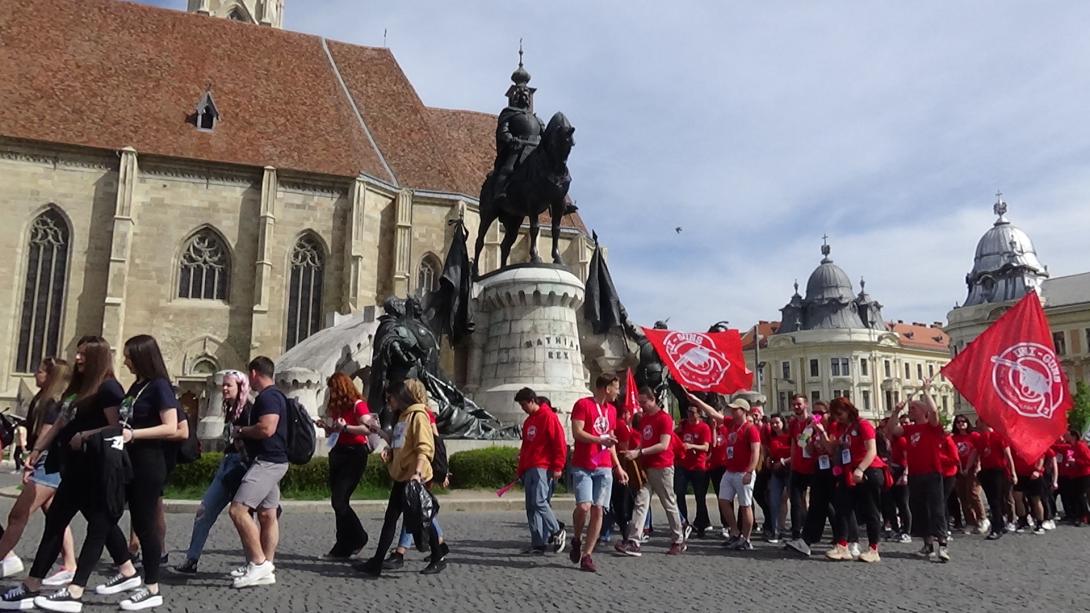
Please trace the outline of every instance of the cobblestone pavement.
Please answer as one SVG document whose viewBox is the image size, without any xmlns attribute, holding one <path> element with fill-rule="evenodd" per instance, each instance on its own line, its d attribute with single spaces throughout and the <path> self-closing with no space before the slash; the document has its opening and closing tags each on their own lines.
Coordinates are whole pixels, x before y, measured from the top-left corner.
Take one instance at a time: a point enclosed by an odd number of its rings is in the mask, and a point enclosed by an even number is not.
<svg viewBox="0 0 1090 613">
<path fill-rule="evenodd" d="M 802 559 L 776 546 L 760 543 L 748 554 L 723 552 L 718 539 L 693 540 L 686 556 L 665 557 L 667 543 L 661 537 L 645 545 L 642 559 L 616 557 L 608 547 L 595 556 L 599 574 L 580 573 L 563 554 L 532 558 L 518 553 L 529 537 L 520 513 L 451 513 L 442 517 L 451 547 L 449 570 L 436 577 L 419 576 L 423 555 L 414 552 L 404 569 L 373 580 L 358 577 L 347 564 L 317 559 L 331 545 L 332 517 L 331 513 L 297 513 L 284 515 L 276 585 L 241 591 L 230 588 L 224 574 L 242 562 L 238 539 L 225 514 L 215 526 L 197 576 L 184 580 L 168 574 L 164 580 L 165 606 L 159 611 L 296 613 L 318 611 L 570 611 L 581 610 L 684 611 L 736 609 L 746 611 L 1008 611 L 1018 609 L 1058 611 L 1086 611 L 1090 597 L 1085 585 L 1090 564 L 1090 528 L 1063 527 L 1045 536 L 1011 534 L 997 542 L 985 542 L 982 537 L 956 536 L 950 547 L 954 560 L 947 566 L 922 562 L 911 555 L 919 545 L 882 545 L 883 561 L 877 565 Z M 169 514 L 168 544 L 172 565 L 182 562 L 192 520 L 191 515 Z M 43 523 L 40 516 L 33 519 L 17 551 L 30 564 Z M 86 611 L 113 610 L 118 599 L 90 595 Z M 365 527 L 376 539 L 382 518 L 378 513 L 364 514 Z M 82 519 L 76 519 L 77 547 L 82 538 Z M 4 519 L 13 501 L 5 499 L 0 504 Z M 109 569 L 103 564 L 91 581 L 100 580 Z"/>
</svg>

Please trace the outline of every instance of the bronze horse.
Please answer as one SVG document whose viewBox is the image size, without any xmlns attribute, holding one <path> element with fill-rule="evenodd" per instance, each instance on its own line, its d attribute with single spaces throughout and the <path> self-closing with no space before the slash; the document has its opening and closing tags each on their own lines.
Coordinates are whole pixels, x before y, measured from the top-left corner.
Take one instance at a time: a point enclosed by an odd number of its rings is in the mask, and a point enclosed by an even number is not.
<svg viewBox="0 0 1090 613">
<path fill-rule="evenodd" d="M 474 268 L 477 272 L 486 232 L 498 217 L 504 228 L 504 237 L 501 244 L 501 269 L 506 267 L 510 253 L 524 219 L 529 217 L 529 247 L 530 263 L 539 264 L 543 261 L 538 252 L 537 241 L 540 229 L 540 214 L 548 210 L 551 215 L 552 241 L 552 259 L 555 264 L 563 264 L 559 249 L 559 230 L 562 217 L 577 210 L 568 197 L 571 178 L 566 162 L 574 143 L 574 129 L 563 113 L 557 112 L 550 120 L 544 132 L 541 142 L 512 173 L 506 189 L 506 198 L 496 199 L 494 173 L 490 172 L 481 189 L 480 204 L 480 222 L 475 247 Z"/>
</svg>

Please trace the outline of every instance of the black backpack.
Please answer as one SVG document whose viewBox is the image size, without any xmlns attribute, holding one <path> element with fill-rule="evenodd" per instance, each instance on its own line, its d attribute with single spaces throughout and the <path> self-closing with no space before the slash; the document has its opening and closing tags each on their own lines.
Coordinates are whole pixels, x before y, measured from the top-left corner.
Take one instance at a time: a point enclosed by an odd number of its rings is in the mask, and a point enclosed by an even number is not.
<svg viewBox="0 0 1090 613">
<path fill-rule="evenodd" d="M 290 463 L 299 465 L 308 463 L 312 458 L 316 449 L 316 435 L 314 423 L 308 412 L 297 399 L 291 398 L 285 395 L 286 401 L 288 425 L 287 432 L 287 455 Z"/>
<path fill-rule="evenodd" d="M 202 447 L 197 434 L 197 429 L 198 423 L 194 416 L 187 411 L 185 414 L 188 425 L 188 438 L 178 445 L 177 456 L 177 462 L 180 464 L 189 464 L 197 461 L 201 457 Z"/>
<path fill-rule="evenodd" d="M 445 444 L 441 436 L 437 435 L 434 438 L 434 454 L 431 464 L 433 472 L 433 483 L 438 486 L 442 486 L 448 474 L 449 470 L 447 454 Z"/>
</svg>

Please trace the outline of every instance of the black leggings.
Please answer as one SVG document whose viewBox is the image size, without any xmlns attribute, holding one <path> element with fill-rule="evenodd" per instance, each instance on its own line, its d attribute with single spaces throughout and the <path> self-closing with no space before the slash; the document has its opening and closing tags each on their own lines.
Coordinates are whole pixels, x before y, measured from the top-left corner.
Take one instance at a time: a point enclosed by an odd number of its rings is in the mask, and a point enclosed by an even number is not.
<svg viewBox="0 0 1090 613">
<path fill-rule="evenodd" d="M 810 545 L 820 541 L 828 518 L 833 525 L 835 534 L 837 527 L 833 518 L 829 512 L 836 488 L 836 478 L 828 471 L 820 471 L 808 477 L 810 488 L 809 504 L 805 517 L 805 524 L 802 534 L 802 539 Z M 837 533 L 838 538 L 841 533 Z"/>
<path fill-rule="evenodd" d="M 1090 477 L 1059 477 L 1058 482 L 1065 519 L 1072 522 L 1083 522 L 1088 512 L 1088 492 L 1090 492 Z"/>
<path fill-rule="evenodd" d="M 387 551 L 392 544 L 398 531 L 398 521 L 403 512 L 404 494 L 408 482 L 395 482 L 392 487 L 390 496 L 387 506 L 376 551 L 370 562 L 374 564 L 381 564 Z M 429 526 L 429 538 L 431 561 L 435 562 L 440 560 L 442 556 L 438 534 L 433 521 Z"/>
<path fill-rule="evenodd" d="M 708 485 L 708 476 L 705 470 L 688 470 L 678 465 L 674 474 L 674 488 L 679 512 L 683 520 L 691 525 L 698 531 L 705 530 L 710 526 L 710 522 L 706 500 Z M 686 496 L 691 483 L 696 501 L 696 514 L 695 519 L 691 520 L 688 512 Z"/>
<path fill-rule="evenodd" d="M 1003 485 L 1007 478 L 1003 469 L 982 469 L 978 474 L 978 479 L 981 485 L 988 503 L 992 533 L 1002 533 L 1005 525 L 1003 514 Z"/>
<path fill-rule="evenodd" d="M 358 485 L 366 467 L 370 448 L 364 445 L 358 446 L 334 446 L 329 455 L 329 485 L 331 493 L 331 504 L 335 514 L 336 540 L 332 550 L 339 555 L 350 555 L 367 544 L 368 536 L 358 516 L 353 510 L 350 503 L 351 497 Z"/>
<path fill-rule="evenodd" d="M 133 469 L 133 479 L 126 488 L 126 492 L 132 528 L 141 543 L 144 580 L 146 584 L 155 584 L 159 583 L 162 548 L 161 537 L 158 531 L 158 501 L 163 492 L 167 475 L 167 464 L 162 446 L 156 441 L 149 443 L 140 443 L 130 444 L 127 449 Z M 113 530 L 117 535 L 111 535 L 111 540 L 117 537 L 125 538 L 115 520 Z"/>
<path fill-rule="evenodd" d="M 770 472 L 766 469 L 759 469 L 755 477 L 754 486 L 754 500 L 761 510 L 763 519 L 761 527 L 764 533 L 769 534 L 772 526 L 769 493 Z"/>
<path fill-rule="evenodd" d="M 891 468 L 894 484 L 891 488 L 882 492 L 883 512 L 885 521 L 889 523 L 892 531 L 896 534 L 910 534 L 913 524 L 913 515 L 909 501 L 909 489 L 907 484 L 897 484 L 905 471 L 905 467 L 893 466 Z"/>
<path fill-rule="evenodd" d="M 109 516 L 101 494 L 97 487 L 98 479 L 91 469 L 73 467 L 65 471 L 48 510 L 41 540 L 29 576 L 39 580 L 44 579 L 61 551 L 64 532 L 78 511 L 82 513 L 87 521 L 86 536 L 79 554 L 76 574 L 72 584 L 85 588 L 91 572 L 100 559 L 104 547 L 108 550 L 115 564 L 120 565 L 131 559 L 126 538 L 116 527 L 118 518 Z M 84 459 L 73 457 L 73 463 Z M 158 543 L 157 535 L 153 540 Z"/>
<path fill-rule="evenodd" d="M 944 488 L 943 477 L 938 473 L 910 474 L 908 483 L 910 508 L 914 519 L 913 536 L 924 538 L 936 538 L 941 545 L 947 541 L 946 502 L 944 495 Z"/>
<path fill-rule="evenodd" d="M 849 525 L 852 511 L 858 520 L 866 525 L 868 544 L 875 549 L 880 541 L 882 523 L 879 507 L 880 496 L 885 480 L 883 469 L 869 468 L 864 473 L 863 479 L 850 488 L 843 479 L 838 481 L 835 492 L 836 522 L 838 526 L 836 532 L 840 535 L 839 540 L 847 540 L 845 536 L 849 533 Z"/>
</svg>

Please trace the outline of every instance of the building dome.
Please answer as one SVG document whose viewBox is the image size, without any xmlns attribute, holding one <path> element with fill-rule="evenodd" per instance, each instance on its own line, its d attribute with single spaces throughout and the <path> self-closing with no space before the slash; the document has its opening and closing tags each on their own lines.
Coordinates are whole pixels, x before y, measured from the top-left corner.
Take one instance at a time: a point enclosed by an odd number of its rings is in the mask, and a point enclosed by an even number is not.
<svg viewBox="0 0 1090 613">
<path fill-rule="evenodd" d="M 807 302 L 822 302 L 830 300 L 837 301 L 851 301 L 854 297 L 854 293 L 850 279 L 846 273 L 829 258 L 830 246 L 826 244 L 821 247 L 824 257 L 819 265 L 811 274 L 807 283 L 805 298 Z"/>
<path fill-rule="evenodd" d="M 968 292 L 964 306 L 1020 299 L 1029 290 L 1037 288 L 1048 275 L 1047 269 L 1041 264 L 1030 237 L 1006 218 L 1007 204 L 998 198 L 992 209 L 998 217 L 995 223 L 980 239 L 976 248 L 973 269 L 966 277 Z"/>
<path fill-rule="evenodd" d="M 827 243 L 822 245 L 823 258 L 818 266 L 811 274 L 807 282 L 805 298 L 798 296 L 797 289 L 789 304 L 781 310 L 783 316 L 779 333 L 792 332 L 800 330 L 827 329 L 862 328 L 868 327 L 861 318 L 850 279 L 843 269 L 836 265 L 830 257 L 831 248 Z"/>
</svg>

